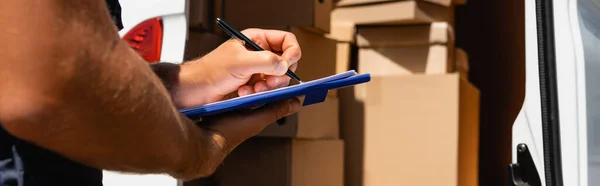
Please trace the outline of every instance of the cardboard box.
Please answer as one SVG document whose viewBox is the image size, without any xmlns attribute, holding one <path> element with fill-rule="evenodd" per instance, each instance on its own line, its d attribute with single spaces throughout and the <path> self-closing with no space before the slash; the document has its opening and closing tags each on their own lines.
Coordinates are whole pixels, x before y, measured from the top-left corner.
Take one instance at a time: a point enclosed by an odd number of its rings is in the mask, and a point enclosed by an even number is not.
<svg viewBox="0 0 600 186">
<path fill-rule="evenodd" d="M 213 10 L 212 0 L 188 0 L 189 6 L 188 5 L 189 12 L 189 28 L 193 30 L 202 31 L 210 31 L 213 27 L 214 23 Z"/>
<path fill-rule="evenodd" d="M 207 54 L 218 47 L 228 39 L 220 35 L 205 32 L 201 32 L 189 31 L 188 34 L 188 39 L 186 43 L 184 55 L 184 60 L 190 60 L 201 57 Z"/>
<path fill-rule="evenodd" d="M 436 21 L 448 21 L 451 12 L 449 8 L 439 6 L 430 3 L 413 0 L 406 0 L 404 1 L 398 1 L 376 4 L 362 6 L 342 7 L 335 8 L 331 13 L 332 22 L 351 22 L 360 25 L 383 25 L 396 24 L 419 23 L 428 23 Z"/>
<path fill-rule="evenodd" d="M 256 185 L 265 186 L 343 186 L 343 142 L 340 140 L 304 140 L 280 138 L 252 138 L 238 146 L 232 152 L 218 169 L 211 179 L 215 185 L 222 186 Z"/>
<path fill-rule="evenodd" d="M 298 63 L 298 67 L 295 73 L 305 81 L 314 80 L 332 75 L 336 73 L 336 41 L 329 39 L 320 34 L 297 28 L 293 28 L 289 30 L 295 35 L 300 45 L 302 52 L 302 56 Z"/>
<path fill-rule="evenodd" d="M 347 71 L 351 69 L 357 69 L 352 66 L 356 60 L 357 49 L 356 46 L 350 43 L 346 42 L 338 42 L 336 48 L 336 74 L 341 73 Z"/>
<path fill-rule="evenodd" d="M 366 5 L 364 4 L 380 3 L 384 2 L 399 1 L 397 0 L 338 0 L 340 1 L 336 2 L 336 6 L 340 7 L 347 6 Z M 449 6 L 459 4 L 465 4 L 467 0 L 421 0 L 433 3 L 444 6 Z"/>
<path fill-rule="evenodd" d="M 362 71 L 362 73 L 369 73 L 373 76 L 405 75 L 422 74 L 443 74 L 454 71 L 454 51 L 450 46 L 436 44 L 438 45 L 430 45 L 383 48 L 360 48 L 358 54 L 358 70 Z"/>
<path fill-rule="evenodd" d="M 353 38 L 347 37 L 350 35 L 354 37 L 352 30 L 349 25 L 397 25 L 416 24 L 436 22 L 452 22 L 453 18 L 453 11 L 449 8 L 425 2 L 413 0 L 406 0 L 404 1 L 398 1 L 360 6 L 342 7 L 335 8 L 331 13 L 331 28 L 329 37 L 339 41 L 353 41 Z"/>
<path fill-rule="evenodd" d="M 353 90 L 347 89 L 339 93 L 343 95 L 341 107 L 341 134 L 345 144 L 345 184 L 351 186 L 373 185 L 382 186 L 411 185 L 459 186 L 476 186 L 478 182 L 479 101 L 479 91 L 464 78 L 457 73 L 452 74 L 373 77 L 369 83 L 355 86 Z"/>
<path fill-rule="evenodd" d="M 321 34 L 297 28 L 293 28 L 289 30 L 295 35 L 302 49 L 302 57 L 299 62 L 299 65 L 295 73 L 304 80 L 313 80 L 329 76 L 335 74 L 347 71 L 349 70 L 348 66 L 340 65 L 339 60 L 348 60 L 350 53 L 350 47 L 340 46 L 340 43 L 325 37 Z M 330 90 L 327 96 L 336 97 L 337 95 L 337 90 Z M 291 84 L 297 84 L 296 82 L 292 81 Z M 341 50 L 341 48 L 345 48 L 347 50 Z"/>
<path fill-rule="evenodd" d="M 443 44 L 454 45 L 455 42 L 453 29 L 451 25 L 445 22 L 434 22 L 434 23 L 423 25 L 388 26 L 363 26 L 357 28 L 356 42 L 359 47 L 394 47 L 418 45 Z"/>
<path fill-rule="evenodd" d="M 328 33 L 330 28 L 330 12 L 333 7 L 333 0 L 303 0 L 299 1 L 295 0 L 255 0 L 250 3 L 245 0 L 215 0 L 215 17 L 220 17 L 232 25 L 237 29 L 241 30 L 249 28 L 278 29 L 283 29 L 291 27 L 301 27 L 323 33 Z"/>
<path fill-rule="evenodd" d="M 331 25 L 330 33 L 326 34 L 326 37 L 339 42 L 345 42 L 354 43 L 355 41 L 356 31 L 356 27 L 355 23 L 351 22 L 332 22 Z"/>
<path fill-rule="evenodd" d="M 267 126 L 258 136 L 269 137 L 285 137 L 303 139 L 337 139 L 339 136 L 339 118 L 337 117 L 339 114 L 339 102 L 338 98 L 332 97 L 328 97 L 324 102 L 303 107 L 301 109 L 298 113 L 292 115 L 280 120 L 277 122 Z"/>
</svg>

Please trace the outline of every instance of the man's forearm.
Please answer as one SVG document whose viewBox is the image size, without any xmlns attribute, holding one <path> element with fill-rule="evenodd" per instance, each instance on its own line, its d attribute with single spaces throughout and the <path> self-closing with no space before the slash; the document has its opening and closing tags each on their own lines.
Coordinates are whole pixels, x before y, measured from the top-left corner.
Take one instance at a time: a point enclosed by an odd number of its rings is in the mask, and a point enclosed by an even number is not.
<svg viewBox="0 0 600 186">
<path fill-rule="evenodd" d="M 185 177 L 198 171 L 210 171 L 222 155 L 216 155 L 217 160 L 212 161 L 208 156 L 221 153 L 220 144 L 215 144 L 218 135 L 198 128 L 188 119 L 177 112 L 165 87 L 161 81 L 140 57 L 119 39 L 106 11 L 102 0 L 84 1 L 58 0 L 35 1 L 5 0 L 0 8 L 0 23 L 8 29 L 0 29 L 0 39 L 4 42 L 0 49 L 0 80 L 0 120 L 6 129 L 16 136 L 52 150 L 72 159 L 98 168 L 149 173 L 165 172 Z M 22 23 L 24 16 L 28 19 L 27 23 Z"/>
</svg>

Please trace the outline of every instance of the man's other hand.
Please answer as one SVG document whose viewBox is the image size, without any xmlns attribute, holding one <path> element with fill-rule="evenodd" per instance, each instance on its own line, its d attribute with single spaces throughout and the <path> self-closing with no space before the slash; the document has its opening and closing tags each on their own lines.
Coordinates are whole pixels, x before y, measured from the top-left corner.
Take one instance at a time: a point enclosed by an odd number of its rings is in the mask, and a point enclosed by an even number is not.
<svg viewBox="0 0 600 186">
<path fill-rule="evenodd" d="M 201 105 L 222 100 L 225 96 L 236 93 L 240 96 L 261 92 L 287 86 L 291 80 L 285 74 L 288 69 L 295 71 L 297 67 L 297 63 L 301 56 L 301 49 L 295 36 L 289 32 L 274 30 L 252 29 L 247 29 L 241 32 L 266 51 L 250 51 L 243 44 L 241 40 L 232 39 L 225 42 L 220 46 L 205 56 L 197 60 L 185 63 L 181 67 L 178 87 L 173 90 L 173 99 L 177 107 L 188 107 Z"/>
</svg>

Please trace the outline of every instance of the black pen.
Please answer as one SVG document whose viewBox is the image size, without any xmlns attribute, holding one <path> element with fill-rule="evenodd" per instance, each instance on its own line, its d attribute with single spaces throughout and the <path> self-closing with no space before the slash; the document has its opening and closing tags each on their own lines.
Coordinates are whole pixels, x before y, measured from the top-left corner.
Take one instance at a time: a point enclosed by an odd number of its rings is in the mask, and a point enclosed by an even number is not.
<svg viewBox="0 0 600 186">
<path fill-rule="evenodd" d="M 256 51 L 265 51 L 262 48 L 253 42 L 248 38 L 240 32 L 223 20 L 217 17 L 216 21 L 219 26 L 232 37 L 243 40 L 243 44 L 252 49 Z M 299 82 L 299 83 L 303 83 L 300 79 L 295 73 L 288 69 L 286 73 L 289 77 Z"/>
</svg>

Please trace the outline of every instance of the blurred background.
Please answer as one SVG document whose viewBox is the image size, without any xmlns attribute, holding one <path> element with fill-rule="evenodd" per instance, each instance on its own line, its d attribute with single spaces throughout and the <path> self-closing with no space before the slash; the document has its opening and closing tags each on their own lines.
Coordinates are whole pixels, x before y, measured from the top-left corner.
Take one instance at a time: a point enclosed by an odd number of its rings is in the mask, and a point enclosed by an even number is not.
<svg viewBox="0 0 600 186">
<path fill-rule="evenodd" d="M 222 18 L 238 29 L 255 28 L 287 30 L 295 34 L 301 46 L 303 55 L 296 72 L 304 80 L 312 80 L 350 70 L 372 74 L 371 82 L 353 87 L 330 91 L 325 102 L 305 107 L 299 112 L 267 127 L 260 135 L 243 143 L 229 155 L 213 176 L 181 183 L 186 186 L 226 186 L 249 185 L 274 186 L 385 186 L 408 185 L 453 186 L 508 186 L 508 166 L 511 162 L 512 125 L 523 103 L 525 92 L 525 17 L 523 1 L 489 0 L 484 1 L 448 0 L 180 0 L 157 6 L 158 0 L 152 6 L 145 9 L 163 8 L 158 13 L 140 16 L 138 11 L 126 11 L 134 9 L 144 9 L 144 3 L 122 2 L 125 27 L 120 34 L 134 46 L 141 44 L 133 41 L 136 31 L 143 30 L 162 34 L 161 43 L 149 41 L 141 45 L 162 47 L 162 51 L 137 50 L 149 61 L 186 61 L 205 55 L 229 38 L 215 23 L 215 18 Z M 139 25 L 141 18 L 153 15 L 166 15 Z"/>
</svg>

